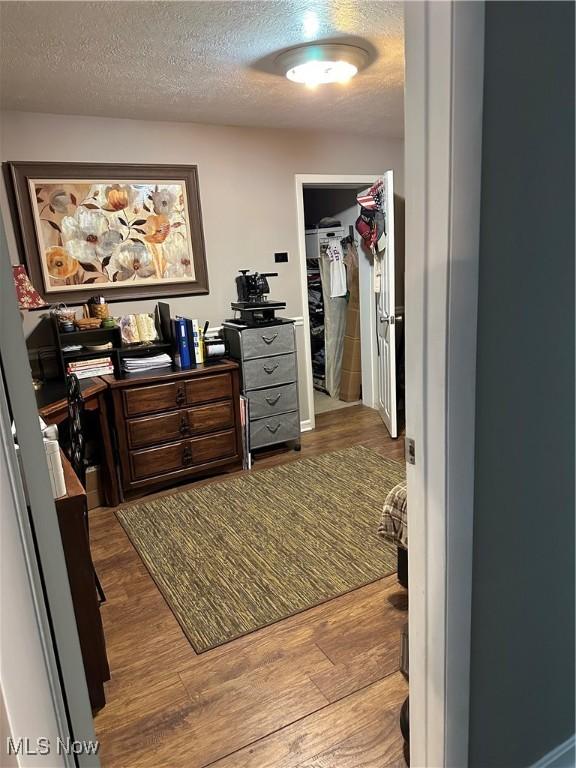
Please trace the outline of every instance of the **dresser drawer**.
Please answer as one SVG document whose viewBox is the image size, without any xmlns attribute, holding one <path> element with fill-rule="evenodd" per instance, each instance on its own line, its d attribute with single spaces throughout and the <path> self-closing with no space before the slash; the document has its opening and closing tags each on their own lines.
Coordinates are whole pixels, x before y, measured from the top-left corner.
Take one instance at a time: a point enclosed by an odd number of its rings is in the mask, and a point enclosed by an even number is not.
<svg viewBox="0 0 576 768">
<path fill-rule="evenodd" d="M 297 383 L 286 385 L 260 390 L 253 390 L 246 393 L 249 400 L 250 414 L 250 419 L 257 419 L 285 412 L 294 411 L 298 409 L 298 402 Z"/>
<path fill-rule="evenodd" d="M 155 385 L 137 387 L 123 391 L 124 409 L 127 416 L 132 416 L 174 409 L 186 405 L 186 390 L 183 382 L 171 382 Z"/>
<path fill-rule="evenodd" d="M 206 403 L 232 397 L 232 379 L 229 373 L 205 376 L 196 379 L 180 380 L 163 384 L 137 387 L 123 391 L 124 403 L 124 409 L 127 416 L 135 416 L 164 411 L 173 410 L 200 403 Z"/>
<path fill-rule="evenodd" d="M 294 352 L 295 350 L 295 341 L 293 324 L 285 324 L 259 328 L 246 329 L 242 331 L 242 355 L 244 360 Z"/>
<path fill-rule="evenodd" d="M 251 360 L 243 362 L 244 390 L 267 388 L 280 384 L 294 383 L 297 379 L 296 357 L 293 353 L 285 355 Z"/>
<path fill-rule="evenodd" d="M 235 432 L 232 430 L 200 438 L 184 440 L 158 447 L 130 452 L 130 460 L 133 480 L 141 480 L 158 476 L 163 474 L 187 469 L 209 462 L 227 458 L 232 456 L 237 452 Z"/>
<path fill-rule="evenodd" d="M 197 434 L 227 429 L 234 425 L 234 414 L 232 402 L 228 401 L 211 405 L 199 406 L 192 409 L 182 410 L 160 415 L 127 420 L 126 425 L 130 448 L 138 448 L 155 445 L 184 438 Z"/>
<path fill-rule="evenodd" d="M 300 423 L 298 410 L 290 413 L 286 413 L 279 415 L 256 420 L 250 422 L 250 447 L 253 449 L 285 441 L 298 439 L 300 435 Z"/>
<path fill-rule="evenodd" d="M 185 382 L 187 403 L 191 405 L 198 403 L 209 402 L 233 397 L 232 396 L 232 379 L 229 373 L 207 376 Z"/>
</svg>

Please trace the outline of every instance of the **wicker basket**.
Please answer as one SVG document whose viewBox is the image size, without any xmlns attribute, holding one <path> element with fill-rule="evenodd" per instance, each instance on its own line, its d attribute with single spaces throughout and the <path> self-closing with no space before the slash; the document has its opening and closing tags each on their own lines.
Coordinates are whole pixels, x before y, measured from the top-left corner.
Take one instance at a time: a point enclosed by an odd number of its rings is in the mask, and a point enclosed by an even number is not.
<svg viewBox="0 0 576 768">
<path fill-rule="evenodd" d="M 109 317 L 109 308 L 107 304 L 88 304 L 91 317 L 98 318 L 102 320 Z"/>
<path fill-rule="evenodd" d="M 67 321 L 74 322 L 76 318 L 76 310 L 70 310 L 63 304 L 55 307 L 50 311 L 57 319 L 60 324 Z"/>
<path fill-rule="evenodd" d="M 86 318 L 76 319 L 74 322 L 76 326 L 79 330 L 88 330 L 92 329 L 99 328 L 101 324 L 101 318 L 92 317 L 90 318 Z"/>
</svg>

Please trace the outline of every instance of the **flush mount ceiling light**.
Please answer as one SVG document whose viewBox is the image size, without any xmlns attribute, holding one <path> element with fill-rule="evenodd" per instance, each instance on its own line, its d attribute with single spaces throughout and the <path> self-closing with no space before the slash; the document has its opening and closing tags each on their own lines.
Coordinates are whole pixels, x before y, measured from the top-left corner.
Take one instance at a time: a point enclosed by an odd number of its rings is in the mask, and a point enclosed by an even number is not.
<svg viewBox="0 0 576 768">
<path fill-rule="evenodd" d="M 323 84 L 334 83 L 346 83 L 368 64 L 368 55 L 366 51 L 356 46 L 340 44 L 317 44 L 297 47 L 284 52 L 277 57 L 276 62 L 277 68 L 291 81 L 313 87 Z"/>
</svg>

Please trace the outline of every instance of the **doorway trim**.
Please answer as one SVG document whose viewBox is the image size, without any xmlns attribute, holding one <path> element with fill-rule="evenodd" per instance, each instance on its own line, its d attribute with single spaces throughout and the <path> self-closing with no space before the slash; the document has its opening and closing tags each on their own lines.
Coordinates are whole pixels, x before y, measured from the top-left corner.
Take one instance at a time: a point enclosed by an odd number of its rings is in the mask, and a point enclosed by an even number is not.
<svg viewBox="0 0 576 768">
<path fill-rule="evenodd" d="M 405 127 L 406 259 L 406 435 L 415 440 L 416 465 L 407 464 L 410 598 L 410 740 L 411 766 L 468 766 L 472 584 L 476 346 L 482 151 L 482 114 L 484 58 L 484 2 L 468 3 L 451 0 L 440 3 L 414 2 L 405 4 L 406 76 Z"/>
<path fill-rule="evenodd" d="M 310 333 L 310 320 L 308 300 L 308 287 L 307 280 L 304 199 L 303 194 L 305 185 L 324 186 L 328 188 L 341 187 L 371 186 L 378 176 L 366 174 L 295 174 L 295 184 L 298 240 L 300 275 L 300 284 L 304 333 L 304 364 L 306 368 L 306 377 L 305 388 L 307 400 L 309 418 L 305 421 L 306 429 L 315 429 L 314 399 Z M 374 353 L 376 341 L 374 331 L 375 319 L 375 307 L 369 305 L 369 339 L 370 347 Z M 374 387 L 375 375 L 374 354 L 369 361 L 369 379 L 372 384 L 372 401 Z M 386 169 L 382 169 L 379 173 L 383 173 Z"/>
</svg>

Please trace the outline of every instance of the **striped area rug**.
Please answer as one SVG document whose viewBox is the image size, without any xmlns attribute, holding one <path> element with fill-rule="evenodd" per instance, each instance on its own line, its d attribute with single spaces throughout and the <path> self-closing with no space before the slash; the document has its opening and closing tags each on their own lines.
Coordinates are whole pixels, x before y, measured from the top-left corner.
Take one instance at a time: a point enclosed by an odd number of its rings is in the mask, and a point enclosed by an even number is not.
<svg viewBox="0 0 576 768">
<path fill-rule="evenodd" d="M 404 466 L 365 447 L 359 446 L 244 474 L 236 478 L 138 503 L 118 510 L 117 516 L 198 654 L 392 573 L 396 566 L 395 548 L 378 537 L 377 528 L 387 491 L 404 478 Z"/>
</svg>

